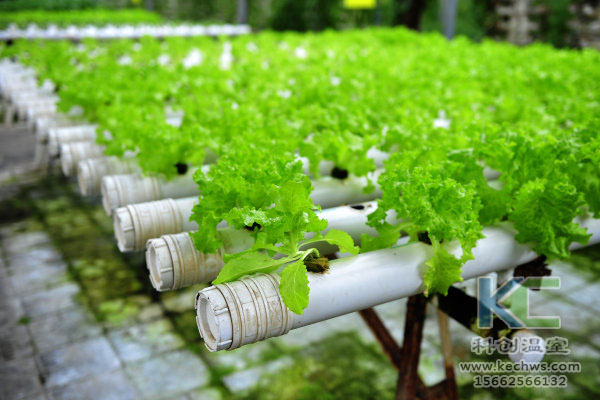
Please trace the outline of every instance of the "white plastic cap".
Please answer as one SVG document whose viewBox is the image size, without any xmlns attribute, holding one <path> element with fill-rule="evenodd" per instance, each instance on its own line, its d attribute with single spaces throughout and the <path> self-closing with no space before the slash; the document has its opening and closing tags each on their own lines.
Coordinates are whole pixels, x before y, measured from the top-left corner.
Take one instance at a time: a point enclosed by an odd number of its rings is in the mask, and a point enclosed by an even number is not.
<svg viewBox="0 0 600 400">
<path fill-rule="evenodd" d="M 150 274 L 151 282 L 157 291 L 174 290 L 198 283 L 207 283 L 215 279 L 223 267 L 222 250 L 212 254 L 204 254 L 197 250 L 189 233 L 184 232 L 180 233 L 165 235 L 157 239 L 152 239 L 147 242 L 146 261 Z"/>
<path fill-rule="evenodd" d="M 158 291 L 166 291 L 174 289 L 173 285 L 174 275 L 174 269 L 170 251 L 164 238 L 150 239 L 147 244 L 146 257 L 146 262 L 150 275 L 149 274 L 150 280 L 154 288 Z"/>
<path fill-rule="evenodd" d="M 85 162 L 88 160 L 84 160 L 78 163 L 77 174 L 77 180 L 80 191 L 83 196 L 90 196 L 94 194 L 94 186 L 93 184 L 94 178 L 88 162 Z"/>
<path fill-rule="evenodd" d="M 117 209 L 120 205 L 121 201 L 120 200 L 118 184 L 118 179 L 121 175 L 110 175 L 102 178 L 101 186 L 102 202 L 103 207 L 108 216 L 112 215 L 113 210 Z"/>
<path fill-rule="evenodd" d="M 139 168 L 134 160 L 125 160 L 114 157 L 102 157 L 91 159 L 83 160 L 78 163 L 78 186 L 83 196 L 94 196 L 100 194 L 102 178 L 107 175 L 116 174 L 124 174 L 134 172 L 138 172 Z"/>
<path fill-rule="evenodd" d="M 118 247 L 121 252 L 130 252 L 135 250 L 136 244 L 136 238 L 135 236 L 133 219 L 129 210 L 129 207 L 120 207 L 114 211 L 113 225 Z"/>
<path fill-rule="evenodd" d="M 102 203 L 107 215 L 112 215 L 113 211 L 118 208 L 130 204 L 141 203 L 156 200 L 160 197 L 161 193 L 158 179 L 151 177 L 146 177 L 136 174 L 124 174 L 120 175 L 108 175 L 103 177 L 101 185 Z"/>
<path fill-rule="evenodd" d="M 294 315 L 284 304 L 279 293 L 279 276 L 275 274 L 258 274 L 233 282 L 216 285 L 202 290 L 197 294 L 195 306 L 197 313 L 197 323 L 199 331 L 205 342 L 206 347 L 212 352 L 225 349 L 232 350 L 247 344 L 286 334 L 292 327 Z"/>
<path fill-rule="evenodd" d="M 89 142 L 76 142 L 74 143 L 69 143 L 61 145 L 60 155 L 61 159 L 61 166 L 64 176 L 71 176 L 75 171 L 75 169 L 80 161 L 87 159 L 98 158 L 102 157 L 104 148 L 93 143 Z"/>
<path fill-rule="evenodd" d="M 60 152 L 61 154 L 61 170 L 65 176 L 70 176 L 73 171 L 75 163 L 69 145 L 63 145 Z"/>
<path fill-rule="evenodd" d="M 119 248 L 122 252 L 129 251 L 139 251 L 143 250 L 146 243 L 149 239 L 159 237 L 163 234 L 177 233 L 183 230 L 182 214 L 173 199 L 167 199 L 135 204 L 131 204 L 125 207 L 121 207 L 115 211 L 114 227 L 118 242 Z"/>
<path fill-rule="evenodd" d="M 531 365 L 540 363 L 544 358 L 546 351 L 546 345 L 544 339 L 532 332 L 526 329 L 522 329 L 513 335 L 513 340 L 517 340 L 517 352 L 509 354 L 509 358 L 515 363 L 522 363 Z M 536 343 L 536 346 L 529 346 L 528 344 Z"/>
</svg>

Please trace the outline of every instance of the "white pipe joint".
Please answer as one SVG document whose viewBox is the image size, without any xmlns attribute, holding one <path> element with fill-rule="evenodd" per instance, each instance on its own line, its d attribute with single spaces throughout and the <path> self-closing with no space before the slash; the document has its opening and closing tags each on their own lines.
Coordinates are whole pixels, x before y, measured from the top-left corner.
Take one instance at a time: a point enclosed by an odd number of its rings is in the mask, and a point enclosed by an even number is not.
<svg viewBox="0 0 600 400">
<path fill-rule="evenodd" d="M 188 232 L 166 235 L 148 241 L 146 247 L 146 262 L 150 275 L 150 280 L 154 288 L 158 291 L 175 290 L 199 283 L 206 283 L 216 279 L 224 265 L 222 253 L 236 253 L 250 248 L 255 241 L 248 231 L 229 228 L 224 228 L 219 231 L 223 242 L 223 248 L 212 254 L 206 254 L 199 251 L 195 248 L 192 238 Z"/>
<path fill-rule="evenodd" d="M 103 177 L 101 185 L 102 201 L 105 210 L 108 215 L 112 215 L 115 209 L 131 204 L 147 202 L 168 198 L 182 198 L 197 195 L 198 191 L 197 186 L 190 173 L 169 181 L 153 176 L 145 177 L 138 174 L 108 175 Z"/>
<path fill-rule="evenodd" d="M 103 157 L 101 158 L 89 159 L 78 162 L 78 169 L 77 173 L 78 185 L 83 196 L 94 196 L 100 194 L 101 181 L 104 176 L 110 175 L 134 173 L 139 172 L 139 168 L 134 159 L 121 159 L 117 157 Z"/>
<path fill-rule="evenodd" d="M 173 290 L 189 286 L 198 282 L 209 282 L 217 277 L 224 264 L 222 256 L 222 249 L 212 254 L 205 254 L 195 250 L 193 241 L 188 233 L 184 232 L 179 234 L 169 235 L 148 241 L 146 257 L 152 285 L 158 291 Z"/>
<path fill-rule="evenodd" d="M 91 142 L 76 142 L 74 143 L 69 143 L 61 145 L 60 155 L 62 172 L 66 176 L 70 176 L 74 173 L 79 162 L 86 159 L 102 158 L 104 151 L 104 147 Z"/>
<path fill-rule="evenodd" d="M 133 204 L 118 208 L 114 213 L 114 229 L 120 251 L 125 252 L 143 250 L 146 243 L 149 239 L 160 237 L 164 234 L 177 233 L 196 229 L 197 225 L 189 220 L 193 206 L 197 201 L 198 197 L 191 197 L 174 200 L 169 199 Z"/>
<path fill-rule="evenodd" d="M 94 142 L 96 139 L 96 125 L 84 125 L 82 126 L 61 127 L 51 128 L 48 131 L 48 138 L 49 154 L 56 157 L 59 153 L 61 145 L 69 143 L 80 142 Z"/>
<path fill-rule="evenodd" d="M 197 312 L 197 325 L 207 348 L 213 352 L 221 350 L 232 350 L 251 343 L 286 334 L 292 327 L 294 315 L 284 304 L 279 294 L 279 276 L 274 274 L 259 274 L 241 280 L 209 287 L 201 291 L 197 294 L 195 305 Z"/>
</svg>

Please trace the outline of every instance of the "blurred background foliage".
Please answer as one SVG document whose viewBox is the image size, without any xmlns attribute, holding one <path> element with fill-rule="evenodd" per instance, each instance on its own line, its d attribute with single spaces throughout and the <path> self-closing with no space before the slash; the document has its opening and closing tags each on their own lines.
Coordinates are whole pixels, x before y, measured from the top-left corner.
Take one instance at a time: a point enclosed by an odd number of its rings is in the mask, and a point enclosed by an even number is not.
<svg viewBox="0 0 600 400">
<path fill-rule="evenodd" d="M 441 16 L 441 3 L 446 0 L 378 0 L 375 8 L 358 10 L 344 8 L 344 0 L 247 0 L 248 10 L 248 23 L 256 30 L 267 29 L 305 31 L 331 29 L 343 29 L 373 25 L 387 26 L 400 24 L 425 31 L 442 31 Z M 97 8 L 125 8 L 138 7 L 156 11 L 168 19 L 228 23 L 236 23 L 238 0 L 0 0 L 0 12 L 24 10 L 59 10 Z M 535 40 L 548 42 L 558 47 L 577 46 L 579 42 L 573 30 L 573 19 L 577 17 L 577 11 L 589 7 L 600 14 L 600 0 L 528 0 L 532 7 L 536 7 L 543 11 L 531 17 L 537 25 L 534 35 Z M 499 27 L 503 17 L 497 13 L 498 6 L 513 4 L 517 1 L 501 0 L 457 0 L 456 35 L 463 35 L 477 42 L 484 37 L 502 38 L 502 31 Z"/>
</svg>

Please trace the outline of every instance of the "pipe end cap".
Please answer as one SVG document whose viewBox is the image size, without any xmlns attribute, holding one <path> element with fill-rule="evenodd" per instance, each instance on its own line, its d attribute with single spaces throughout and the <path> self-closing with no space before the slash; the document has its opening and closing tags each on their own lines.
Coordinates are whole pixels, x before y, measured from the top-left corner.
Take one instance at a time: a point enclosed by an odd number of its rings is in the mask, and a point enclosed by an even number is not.
<svg viewBox="0 0 600 400">
<path fill-rule="evenodd" d="M 113 210 L 119 207 L 120 203 L 120 199 L 117 181 L 116 181 L 118 176 L 109 175 L 102 178 L 101 188 L 102 202 L 103 207 L 107 215 L 110 216 L 113 214 Z"/>
<path fill-rule="evenodd" d="M 167 291 L 173 289 L 174 277 L 174 271 L 173 262 L 168 244 L 163 238 L 159 238 L 155 239 L 151 239 L 147 242 L 146 257 L 146 261 L 150 276 L 150 280 L 154 288 L 158 291 Z"/>
<path fill-rule="evenodd" d="M 513 335 L 513 340 L 517 340 L 517 351 L 513 353 L 509 353 L 509 358 L 515 363 L 522 363 L 528 365 L 535 365 L 540 363 L 544 358 L 546 351 L 546 344 L 544 339 L 532 332 L 525 329 L 522 329 Z"/>
<path fill-rule="evenodd" d="M 121 252 L 129 252 L 137 250 L 134 226 L 132 217 L 128 207 L 121 207 L 114 210 L 113 225 L 118 247 Z"/>
<path fill-rule="evenodd" d="M 211 286 L 197 293 L 195 305 L 197 315 L 196 319 L 200 334 L 203 339 L 208 350 L 212 352 L 229 349 L 232 344 L 233 327 L 229 311 L 225 298 L 218 288 Z"/>
</svg>

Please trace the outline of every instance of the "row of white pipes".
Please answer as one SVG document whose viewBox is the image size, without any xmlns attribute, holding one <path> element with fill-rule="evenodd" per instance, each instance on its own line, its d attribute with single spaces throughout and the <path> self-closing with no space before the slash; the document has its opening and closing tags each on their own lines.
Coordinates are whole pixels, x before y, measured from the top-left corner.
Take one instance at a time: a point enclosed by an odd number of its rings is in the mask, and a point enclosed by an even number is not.
<svg viewBox="0 0 600 400">
<path fill-rule="evenodd" d="M 15 24 L 11 24 L 4 30 L 0 30 L 0 40 L 33 39 L 58 40 L 81 40 L 86 38 L 99 39 L 134 39 L 146 36 L 163 38 L 168 37 L 219 36 L 233 36 L 251 33 L 250 25 L 232 25 L 228 24 L 210 25 L 188 24 L 168 24 L 162 25 L 136 24 L 96 26 L 92 25 L 82 26 L 71 25 L 64 28 L 53 25 L 45 27 L 40 27 L 34 24 L 29 24 L 26 28 L 22 29 Z"/>
<path fill-rule="evenodd" d="M 104 157 L 102 148 L 95 144 L 96 126 L 87 125 L 69 126 L 68 119 L 55 113 L 46 113 L 26 112 L 26 116 L 34 118 L 34 126 L 38 136 L 43 135 L 48 156 L 60 155 L 63 173 L 68 176 L 72 175 L 76 166 L 78 183 L 83 195 L 95 195 L 101 192 L 106 213 L 113 216 L 115 233 L 120 251 L 140 251 L 145 249 L 151 283 L 158 291 L 173 290 L 198 283 L 210 283 L 224 266 L 222 254 L 242 251 L 252 246 L 254 240 L 247 230 L 235 230 L 222 224 L 218 230 L 224 246 L 214 254 L 203 254 L 195 248 L 189 232 L 198 228 L 189 218 L 197 199 L 197 189 L 189 173 L 169 182 L 159 178 L 142 176 L 133 158 Z M 431 247 L 422 243 L 405 244 L 408 238 L 401 238 L 396 247 L 332 261 L 330 271 L 325 274 L 309 274 L 310 298 L 308 307 L 302 315 L 295 315 L 285 307 L 279 294 L 277 274 L 249 276 L 235 282 L 211 286 L 199 292 L 196 299 L 198 328 L 209 350 L 235 349 L 240 346 L 284 334 L 290 330 L 415 294 L 423 290 L 422 276 L 425 262 L 431 255 Z M 349 233 L 358 245 L 362 234 L 377 235 L 376 231 L 366 225 L 367 215 L 375 210 L 377 204 L 371 200 L 380 196 L 380 190 L 365 195 L 362 190 L 367 183 L 367 178 L 350 177 L 342 180 L 326 176 L 314 181 L 313 201 L 324 209 L 319 215 L 328 221 L 328 229 L 340 229 Z M 535 252 L 516 242 L 509 226 L 484 228 L 485 239 L 480 240 L 474 250 L 475 259 L 466 263 L 463 269 L 463 278 L 468 279 L 520 265 L 536 257 Z M 6 71 L 0 63 L 0 90 L 3 96 L 19 104 L 10 92 L 27 88 L 28 92 L 35 91 L 29 83 L 4 85 Z M 600 220 L 587 219 L 579 222 L 593 234 L 590 244 L 600 242 Z M 387 155 L 373 149 L 370 155 L 379 167 Z M 324 176 L 331 171 L 333 164 L 325 163 L 319 167 Z M 320 251 L 326 255 L 337 249 L 322 243 Z M 22 97 L 35 107 L 36 96 Z M 485 170 L 489 180 L 498 176 L 497 172 Z M 25 70 L 20 70 L 22 78 L 32 76 Z M 390 223 L 398 222 L 392 213 L 388 218 Z M 375 181 L 379 170 L 370 177 Z"/>
</svg>

